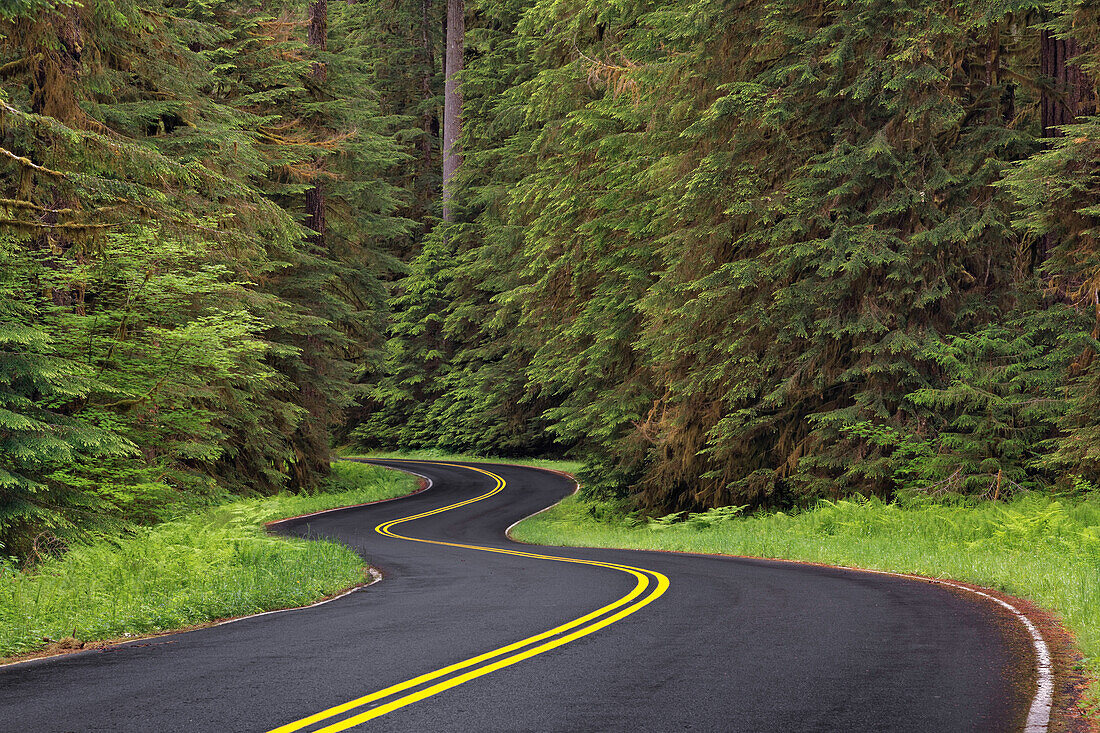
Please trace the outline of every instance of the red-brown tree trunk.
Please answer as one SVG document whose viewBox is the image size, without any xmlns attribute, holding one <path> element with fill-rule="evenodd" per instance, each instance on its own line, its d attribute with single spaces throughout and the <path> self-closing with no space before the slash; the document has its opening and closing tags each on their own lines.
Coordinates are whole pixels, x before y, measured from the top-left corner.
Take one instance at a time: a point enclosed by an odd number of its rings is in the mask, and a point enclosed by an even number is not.
<svg viewBox="0 0 1100 733">
<path fill-rule="evenodd" d="M 419 144 L 421 161 L 420 177 L 421 181 L 420 190 L 430 192 L 431 188 L 429 184 L 434 170 L 432 151 L 432 145 L 438 123 L 434 107 L 427 102 L 433 97 L 432 84 L 435 67 L 431 27 L 431 0 L 421 0 L 421 52 L 423 68 L 421 76 L 421 91 L 423 106 L 421 121 L 422 136 Z M 425 196 L 425 204 L 431 196 Z"/>
<path fill-rule="evenodd" d="M 1070 62 L 1082 52 L 1078 42 L 1072 38 L 1058 38 L 1047 29 L 1040 32 L 1040 72 L 1052 86 L 1044 86 L 1040 100 L 1040 117 L 1042 136 L 1046 138 L 1056 138 L 1065 135 L 1059 126 L 1071 124 L 1081 116 L 1096 113 L 1096 102 L 1090 80 L 1081 68 Z M 1033 247 L 1032 268 L 1038 268 L 1047 259 L 1052 248 L 1057 244 L 1049 234 L 1044 234 Z"/>
<path fill-rule="evenodd" d="M 453 178 L 462 161 L 462 157 L 459 142 L 461 131 L 462 94 L 460 78 L 463 66 L 465 24 L 463 0 L 447 0 L 447 25 L 445 67 L 443 150 L 443 219 L 450 222 L 452 214 L 450 204 L 452 193 Z"/>
<path fill-rule="evenodd" d="M 327 232 L 325 212 L 326 205 L 324 181 L 322 177 L 325 164 L 323 157 L 319 157 L 313 162 L 317 175 L 313 186 L 305 193 L 305 224 L 315 233 L 309 238 L 316 246 L 324 246 Z M 308 45 L 320 51 L 327 51 L 328 9 L 327 0 L 317 0 L 308 7 L 308 18 L 307 41 Z M 323 61 L 315 61 L 311 69 L 311 76 L 318 83 L 325 81 L 327 77 L 327 67 Z"/>
<path fill-rule="evenodd" d="M 1040 73 L 1049 80 L 1053 80 L 1053 87 L 1044 89 L 1040 102 L 1042 133 L 1044 137 L 1060 137 L 1063 133 L 1057 127 L 1075 122 L 1078 117 L 1095 113 L 1096 102 L 1089 79 L 1082 69 L 1070 61 L 1082 53 L 1078 42 L 1071 38 L 1057 38 L 1049 30 L 1042 30 L 1040 37 Z"/>
</svg>

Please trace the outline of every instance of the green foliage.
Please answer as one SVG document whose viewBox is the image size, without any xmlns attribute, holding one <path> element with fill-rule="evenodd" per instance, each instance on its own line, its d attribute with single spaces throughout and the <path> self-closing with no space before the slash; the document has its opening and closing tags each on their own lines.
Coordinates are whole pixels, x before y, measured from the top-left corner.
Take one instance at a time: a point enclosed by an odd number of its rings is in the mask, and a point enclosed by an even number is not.
<svg viewBox="0 0 1100 733">
<path fill-rule="evenodd" d="M 697 515 L 722 506 L 790 508 L 829 498 L 955 493 L 992 496 L 1100 482 L 1096 215 L 1098 16 L 1089 3 L 854 0 L 826 5 L 780 0 L 751 5 L 656 0 L 624 5 L 544 0 L 469 0 L 461 165 L 446 224 L 437 220 L 443 3 L 331 3 L 327 47 L 306 42 L 304 4 L 209 0 L 146 4 L 114 0 L 103 3 L 23 2 L 0 15 L 2 235 L 12 264 L 4 288 L 31 310 L 4 312 L 37 356 L 19 369 L 48 373 L 53 395 L 12 386 L 9 425 L 70 451 L 7 470 L 57 494 L 32 510 L 25 482 L 0 541 L 25 548 L 35 530 L 77 529 L 76 513 L 149 524 L 226 492 L 311 490 L 325 477 L 333 436 L 361 447 L 583 456 L 588 491 L 648 513 Z M 1051 42 L 1062 37 L 1081 51 L 1056 78 L 1048 78 Z M 1044 111 L 1069 99 L 1082 115 L 1051 138 Z"/>
<path fill-rule="evenodd" d="M 501 463 L 533 467 L 574 474 L 580 469 L 582 464 L 578 461 L 549 458 L 520 458 L 470 454 L 458 454 L 432 448 L 411 451 L 373 452 L 364 457 L 384 459 L 393 458 L 412 460 L 420 459 L 447 462 Z M 339 452 L 348 457 L 359 456 L 348 448 Z"/>
<path fill-rule="evenodd" d="M 37 575 L 4 575 L 1 586 L 0 653 L 7 655 L 40 647 L 43 637 L 57 639 L 74 634 L 81 640 L 113 638 L 128 634 L 151 633 L 275 608 L 305 605 L 363 580 L 362 560 L 347 548 L 327 542 L 289 541 L 265 536 L 254 524 L 248 512 L 223 512 L 200 529 L 195 522 L 167 522 L 137 537 L 116 543 L 73 548 L 62 562 L 43 565 Z"/>
<path fill-rule="evenodd" d="M 739 516 L 747 508 L 747 504 L 737 506 L 715 507 L 703 512 L 691 513 L 687 518 L 686 523 L 693 528 L 701 530 L 710 528 L 716 525 L 733 520 Z"/>
<path fill-rule="evenodd" d="M 119 537 L 75 546 L 62 559 L 48 559 L 24 572 L 6 564 L 0 565 L 0 657 L 43 647 L 43 636 L 56 640 L 74 634 L 83 642 L 154 632 L 274 609 L 305 605 L 364 581 L 364 560 L 346 547 L 330 542 L 280 539 L 264 533 L 261 522 L 408 494 L 416 488 L 413 477 L 363 464 L 338 461 L 323 491 L 310 495 L 283 494 L 228 503 Z"/>
<path fill-rule="evenodd" d="M 820 7 L 797 0 L 771 0 L 759 6 L 663 1 L 622 6 L 485 0 L 471 17 L 463 144 L 466 157 L 455 191 L 456 222 L 426 246 L 399 287 L 387 372 L 373 396 L 372 416 L 355 435 L 363 445 L 410 445 L 479 450 L 573 450 L 588 462 L 581 476 L 589 490 L 609 498 L 628 494 L 646 511 L 696 510 L 733 503 L 780 507 L 855 494 L 888 497 L 905 490 L 995 495 L 1062 484 L 1065 472 L 1095 478 L 1095 335 L 1088 311 L 1094 292 L 1093 118 L 1083 119 L 1050 147 L 1040 141 L 1039 107 L 1055 94 L 1038 74 L 1041 30 L 1051 28 L 1079 40 L 1087 53 L 1076 63 L 1096 71 L 1094 9 L 1074 3 L 983 2 L 967 5 L 860 0 Z M 1037 236 L 1056 242 L 1046 263 Z"/>
<path fill-rule="evenodd" d="M 714 507 L 703 512 L 676 512 L 659 517 L 649 517 L 646 521 L 646 526 L 652 530 L 662 530 L 671 528 L 681 525 L 700 530 L 708 529 L 718 524 L 736 519 L 749 505 L 741 505 L 739 506 Z"/>
<path fill-rule="evenodd" d="M 522 228 L 506 220 L 510 188 L 523 174 L 522 156 L 532 132 L 524 117 L 522 83 L 531 73 L 521 38 L 513 31 L 526 3 L 510 1 L 477 3 L 466 39 L 466 67 L 463 75 L 465 160 L 454 186 L 455 224 L 435 227 L 422 241 L 422 250 L 411 261 L 408 275 L 398 283 L 391 303 L 394 312 L 385 371 L 370 397 L 376 408 L 353 435 L 362 447 L 439 447 L 445 450 L 515 455 L 561 450 L 546 432 L 548 422 L 541 414 L 550 404 L 528 389 L 524 373 L 530 350 L 513 337 L 522 309 L 499 299 L 515 285 L 523 239 Z"/>
<path fill-rule="evenodd" d="M 446 239 L 434 234 L 425 240 L 422 252 L 410 263 L 409 272 L 390 301 L 394 316 L 390 327 L 383 373 L 371 390 L 370 399 L 380 407 L 350 435 L 361 446 L 371 448 L 381 446 L 417 449 L 433 444 L 433 432 L 447 428 L 427 421 L 426 411 L 438 388 L 434 380 L 438 366 L 446 359 L 448 347 L 442 333 L 443 287 L 449 275 L 445 263 L 450 249 Z"/>
<path fill-rule="evenodd" d="M 1061 129 L 1061 136 L 1049 142 L 1045 149 L 1018 163 L 1001 184 L 1020 202 L 1017 225 L 1031 237 L 1036 250 L 1047 257 L 1042 264 L 1043 281 L 1050 293 L 1090 321 L 1079 333 L 1074 361 L 1070 364 L 1068 376 L 1069 405 L 1058 425 L 1064 432 L 1052 456 L 1053 465 L 1094 482 L 1100 479 L 1100 362 L 1096 361 L 1100 332 L 1100 253 L 1096 236 L 1100 210 L 1096 205 L 1100 184 L 1095 173 L 1100 154 L 1100 116 L 1096 116 L 1096 85 L 1092 82 L 1092 113 Z M 1084 52 L 1076 63 L 1095 80 L 1100 77 L 1100 36 L 1097 31 L 1100 11 L 1089 3 L 1071 1 L 1051 22 L 1056 32 L 1067 34 L 1079 42 Z"/>
<path fill-rule="evenodd" d="M 1058 425 L 1068 407 L 1063 383 L 1068 366 L 1076 355 L 1083 326 L 1079 314 L 1057 306 L 1026 312 L 1018 318 L 987 326 L 980 332 L 949 337 L 933 358 L 944 373 L 943 387 L 919 389 L 905 398 L 924 413 L 928 441 L 918 435 L 908 437 L 909 444 L 896 446 L 897 455 L 904 461 L 896 473 L 901 487 L 984 495 L 993 498 L 1021 489 L 1043 489 L 1058 482 L 1058 472 L 1050 470 L 1048 458 L 1058 444 Z"/>
<path fill-rule="evenodd" d="M 111 431 L 73 415 L 69 405 L 97 393 L 114 394 L 106 385 L 100 385 L 90 367 L 65 359 L 63 351 L 39 322 L 40 309 L 45 305 L 23 297 L 21 286 L 33 264 L 15 241 L 0 234 L 0 549 L 6 554 L 28 554 L 43 533 L 68 539 L 78 536 L 80 519 L 86 521 L 104 510 L 104 499 L 64 480 L 64 472 L 73 462 L 118 458 L 135 452 L 134 445 Z"/>
<path fill-rule="evenodd" d="M 58 537 L 111 529 L 119 522 L 153 523 L 230 491 L 246 493 L 313 487 L 327 473 L 331 438 L 355 396 L 357 375 L 378 358 L 386 305 L 382 278 L 396 265 L 385 249 L 407 233 L 408 222 L 395 214 L 404 195 L 385 179 L 405 159 L 394 137 L 396 124 L 383 115 L 362 59 L 366 41 L 351 32 L 365 11 L 335 3 L 329 28 L 335 40 L 323 55 L 305 42 L 305 2 L 258 13 L 254 4 L 231 0 L 161 4 L 114 0 L 102 3 L 50 3 L 0 17 L 1 125 L 0 206 L 4 301 L 25 304 L 0 311 L 0 331 L 15 354 L 6 360 L 11 393 L 4 408 L 21 415 L 19 467 L 4 457 L 4 470 L 21 482 L 3 505 L 0 540 L 20 556 L 31 552 L 34 537 L 46 531 Z M 327 232 L 316 234 L 301 224 L 305 193 L 320 184 L 328 190 Z M 313 72 L 320 62 L 332 69 L 319 80 Z"/>
</svg>

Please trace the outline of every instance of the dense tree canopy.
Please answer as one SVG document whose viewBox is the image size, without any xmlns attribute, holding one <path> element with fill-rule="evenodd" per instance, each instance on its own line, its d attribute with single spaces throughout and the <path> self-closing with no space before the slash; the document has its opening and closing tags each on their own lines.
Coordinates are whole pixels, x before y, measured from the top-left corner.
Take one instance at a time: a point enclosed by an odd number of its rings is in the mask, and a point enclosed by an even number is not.
<svg viewBox="0 0 1100 733">
<path fill-rule="evenodd" d="M 331 434 L 355 396 L 354 374 L 380 347 L 389 241 L 404 236 L 410 223 L 395 215 L 405 194 L 386 179 L 406 158 L 394 136 L 396 123 L 383 116 L 364 67 L 362 39 L 347 33 L 326 52 L 308 43 L 305 13 L 293 4 L 263 8 L 249 2 L 119 3 L 44 2 L 5 11 L 0 30 L 3 211 L 4 442 L 0 540 L 8 551 L 26 554 L 39 536 L 61 540 L 99 528 L 111 518 L 144 521 L 170 516 L 174 507 L 222 490 L 271 491 L 283 485 L 308 488 L 328 467 Z M 309 192 L 323 183 L 333 192 L 326 232 L 310 231 L 305 209 Z M 333 7 L 330 33 L 358 23 L 358 8 Z M 318 62 L 339 68 L 323 79 L 311 72 Z"/>
<path fill-rule="evenodd" d="M 664 510 L 742 503 L 785 506 L 815 497 L 925 489 L 989 495 L 1096 480 L 1096 260 L 1089 253 L 1095 165 L 1088 157 L 1095 135 L 1094 10 L 1076 3 L 788 2 L 658 2 L 618 5 L 484 1 L 469 14 L 464 165 L 446 245 L 425 248 L 401 287 L 390 353 L 397 357 L 377 396 L 383 406 L 357 434 L 361 440 L 485 450 L 485 436 L 498 451 L 574 450 L 588 461 L 587 485 L 629 492 L 642 506 Z M 415 410 L 388 413 L 403 401 Z"/>
<path fill-rule="evenodd" d="M 922 491 L 999 495 L 1100 482 L 1100 253 L 1096 236 L 1100 205 L 1100 33 L 1096 8 L 1079 0 L 948 3 L 917 0 L 590 3 L 541 0 L 292 0 L 21 1 L 0 7 L 0 537 L 4 553 L 27 556 L 120 523 L 156 521 L 218 493 L 310 489 L 327 470 L 332 446 L 429 447 L 506 455 L 572 452 L 586 460 L 589 489 L 624 493 L 653 512 L 727 505 L 788 506 L 819 497 Z M 461 106 L 461 136 L 452 149 L 443 118 Z"/>
</svg>

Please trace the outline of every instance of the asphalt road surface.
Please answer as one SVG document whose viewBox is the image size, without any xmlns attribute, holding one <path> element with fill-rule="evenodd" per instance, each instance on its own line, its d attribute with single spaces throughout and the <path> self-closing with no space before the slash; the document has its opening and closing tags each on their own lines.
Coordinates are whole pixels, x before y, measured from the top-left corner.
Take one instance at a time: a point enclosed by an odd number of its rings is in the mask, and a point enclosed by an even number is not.
<svg viewBox="0 0 1100 733">
<path fill-rule="evenodd" d="M 992 604 L 936 585 L 887 576 L 767 561 L 647 552 L 532 547 L 507 541 L 504 528 L 572 492 L 572 482 L 557 475 L 519 467 L 477 464 L 481 468 L 404 462 L 400 466 L 432 478 L 432 489 L 405 499 L 287 522 L 281 532 L 337 538 L 353 547 L 384 573 L 382 582 L 322 606 L 242 620 L 231 624 L 0 669 L 0 732 L 51 731 L 336 731 L 660 731 L 918 731 L 922 733 L 1020 731 L 1032 696 L 1034 659 L 1025 631 Z M 427 511 L 426 517 L 385 525 Z M 530 555 L 584 560 L 580 564 Z"/>
</svg>

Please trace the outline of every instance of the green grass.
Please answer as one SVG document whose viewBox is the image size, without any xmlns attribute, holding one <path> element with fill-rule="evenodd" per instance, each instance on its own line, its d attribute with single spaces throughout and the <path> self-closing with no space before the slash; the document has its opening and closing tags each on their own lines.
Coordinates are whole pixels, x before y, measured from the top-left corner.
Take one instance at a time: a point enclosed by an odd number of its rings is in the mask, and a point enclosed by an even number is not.
<svg viewBox="0 0 1100 733">
<path fill-rule="evenodd" d="M 551 469 L 574 473 L 582 467 L 583 463 L 579 461 L 568 460 L 517 458 L 504 458 L 490 457 L 467 454 L 457 454 L 436 450 L 423 450 L 407 452 L 375 452 L 367 454 L 357 453 L 345 448 L 337 453 L 345 457 L 386 458 L 420 460 L 495 463 L 511 464 Z"/>
<path fill-rule="evenodd" d="M 27 572 L 0 565 L 0 657 L 43 648 L 43 636 L 56 640 L 74 634 L 82 642 L 157 632 L 230 617 L 308 604 L 364 581 L 364 561 L 351 550 L 333 542 L 277 538 L 266 534 L 261 523 L 265 521 L 403 495 L 415 490 L 415 479 L 405 474 L 356 463 L 338 462 L 323 492 L 310 495 L 282 495 L 242 500 L 217 506 L 116 539 L 73 548 L 60 559 L 48 559 Z"/>
<path fill-rule="evenodd" d="M 519 541 L 539 544 L 664 550 L 790 559 L 917 574 L 972 582 L 1031 600 L 1058 613 L 1076 637 L 1092 680 L 1100 679 L 1100 497 L 1058 500 L 1041 496 L 1027 496 L 1008 503 L 947 504 L 916 500 L 890 504 L 875 500 L 826 502 L 796 514 L 772 513 L 744 517 L 730 510 L 644 521 L 626 514 L 617 503 L 594 501 L 573 494 L 551 510 L 521 522 L 511 533 Z M 1099 696 L 1095 686 L 1090 696 L 1094 703 Z"/>
</svg>

